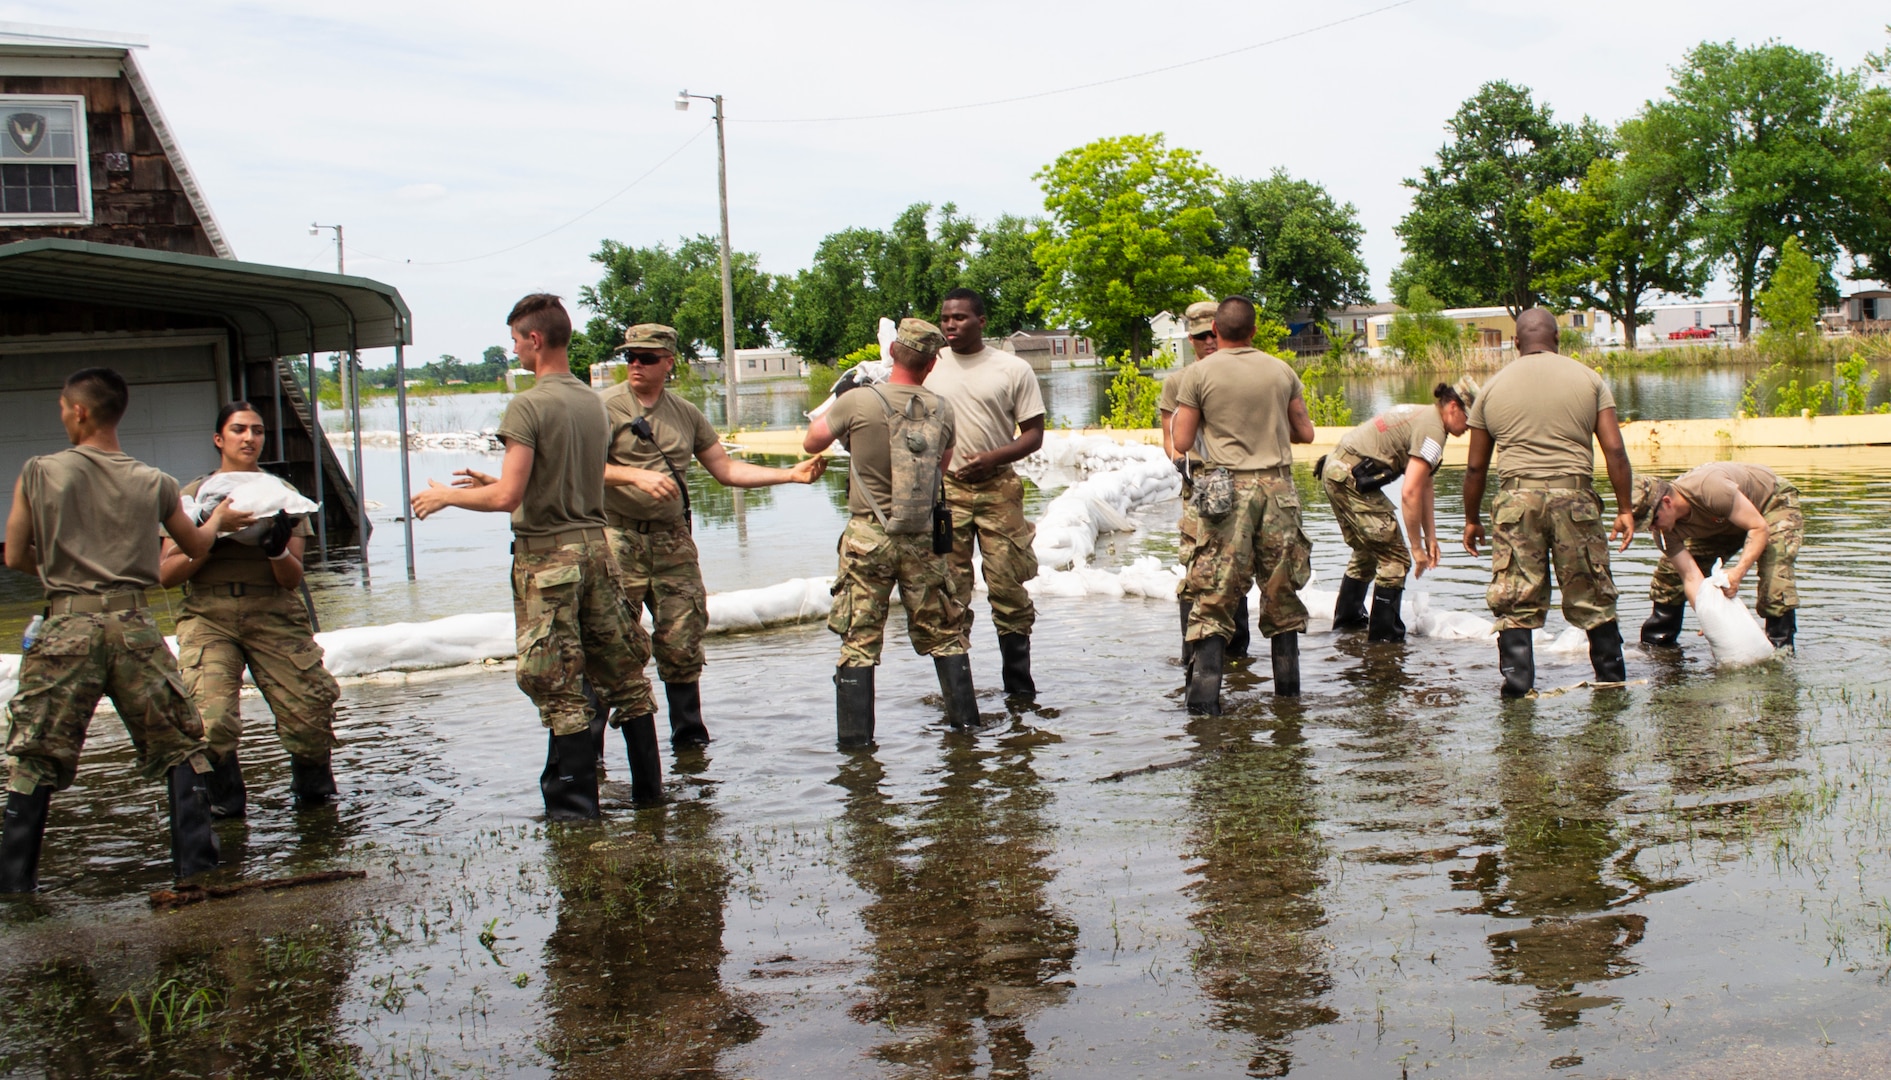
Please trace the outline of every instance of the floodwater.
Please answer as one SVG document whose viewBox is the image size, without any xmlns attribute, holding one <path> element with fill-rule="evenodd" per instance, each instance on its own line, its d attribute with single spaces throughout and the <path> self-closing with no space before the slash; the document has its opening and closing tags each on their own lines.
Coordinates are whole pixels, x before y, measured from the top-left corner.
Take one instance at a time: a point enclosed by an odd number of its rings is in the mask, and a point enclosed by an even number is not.
<svg viewBox="0 0 1891 1080">
<path fill-rule="evenodd" d="M 878 749 L 846 756 L 833 750 L 832 636 L 819 624 L 709 639 L 704 711 L 717 740 L 707 751 L 665 756 L 667 806 L 633 812 L 615 740 L 600 825 L 546 826 L 534 784 L 545 737 L 505 666 L 353 681 L 344 690 L 339 806 L 296 814 L 260 699 L 246 698 L 251 818 L 221 825 L 229 880 L 358 868 L 367 878 L 152 912 L 145 892 L 169 884 L 162 792 L 131 776 L 132 747 L 109 714 L 96 722 L 77 786 L 55 798 L 38 897 L 0 902 L 0 1076 L 1101 1076 L 1867 1076 L 1891 1059 L 1891 752 L 1891 685 L 1882 662 L 1891 632 L 1891 515 L 1883 460 L 1838 457 L 1793 472 L 1808 515 L 1798 656 L 1752 669 L 1719 673 L 1692 634 L 1679 658 L 1629 651 L 1627 690 L 1591 691 L 1585 657 L 1539 652 L 1539 687 L 1564 692 L 1504 705 L 1489 644 L 1415 638 L 1401 648 L 1315 633 L 1303 642 L 1304 697 L 1272 699 L 1264 659 L 1229 674 L 1223 718 L 1184 715 L 1172 603 L 1099 597 L 1044 598 L 1034 642 L 1040 707 L 1007 711 L 982 609 L 973 666 L 992 731 L 976 738 L 946 731 L 931 665 L 914 655 L 896 614 L 878 681 Z M 348 568 L 318 574 L 318 600 L 331 626 L 505 607 L 503 520 L 454 512 L 418 525 L 420 583 L 403 580 L 393 453 L 371 460 L 369 497 L 382 502 L 368 582 Z M 696 496 L 710 588 L 726 590 L 830 571 L 842 512 L 839 468 L 817 487 Z M 1480 612 L 1488 565 L 1458 552 L 1416 586 L 1441 607 Z M 1174 551 L 1173 502 L 1138 516 L 1139 532 L 1106 538 L 1099 565 Z M 1305 468 L 1299 471 L 1320 580 L 1336 581 L 1346 553 Z M 1652 550 L 1645 539 L 1615 562 L 1627 637 L 1644 616 Z M 418 479 L 493 459 L 423 453 Z M 1460 470 L 1444 471 L 1439 520 L 1458 522 Z"/>
</svg>

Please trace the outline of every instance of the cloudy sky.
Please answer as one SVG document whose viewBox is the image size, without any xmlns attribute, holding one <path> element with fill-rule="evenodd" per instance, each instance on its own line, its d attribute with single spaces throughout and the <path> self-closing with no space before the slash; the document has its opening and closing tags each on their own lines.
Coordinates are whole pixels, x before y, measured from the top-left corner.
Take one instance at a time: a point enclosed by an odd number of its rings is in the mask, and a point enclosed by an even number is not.
<svg viewBox="0 0 1891 1080">
<path fill-rule="evenodd" d="M 1471 0 L 1338 0 L 1325 4 L 1214 0 L 1177 4 L 988 2 L 652 2 L 329 0 L 323 3 L 93 0 L 85 4 L 0 1 L 0 19 L 146 35 L 139 58 L 239 258 L 297 267 L 333 268 L 333 240 L 307 235 L 311 220 L 347 226 L 348 270 L 396 284 L 416 314 L 416 357 L 471 356 L 504 339 L 503 315 L 519 294 L 541 288 L 571 297 L 596 275 L 588 257 L 606 237 L 638 246 L 716 230 L 715 143 L 707 104 L 675 112 L 677 89 L 727 95 L 732 240 L 776 273 L 801 269 L 824 234 L 849 226 L 884 226 L 910 202 L 953 203 L 978 219 L 1042 209 L 1032 173 L 1065 150 L 1102 136 L 1160 131 L 1231 176 L 1261 176 L 1280 166 L 1356 205 L 1366 230 L 1365 254 L 1379 291 L 1400 254 L 1393 228 L 1409 204 L 1402 182 L 1432 158 L 1451 112 L 1484 81 L 1503 78 L 1529 86 L 1562 117 L 1618 121 L 1663 92 L 1685 49 L 1704 38 L 1786 42 L 1851 66 L 1888 43 L 1884 4 L 1844 0 L 1812 5 L 1734 0 L 1522 5 Z M 1086 89 L 1052 92 L 1161 68 L 1170 70 Z"/>
</svg>

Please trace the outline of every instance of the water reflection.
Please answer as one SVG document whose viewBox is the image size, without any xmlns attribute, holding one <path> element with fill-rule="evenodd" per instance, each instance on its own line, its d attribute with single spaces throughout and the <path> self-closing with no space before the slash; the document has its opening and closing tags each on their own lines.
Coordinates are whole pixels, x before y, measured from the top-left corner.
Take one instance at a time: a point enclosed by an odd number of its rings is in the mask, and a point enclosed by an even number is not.
<svg viewBox="0 0 1891 1080">
<path fill-rule="evenodd" d="M 1286 1076 L 1293 1066 L 1291 1040 L 1298 1031 L 1335 1020 L 1339 1014 L 1324 1000 L 1333 987 L 1318 932 L 1327 919 L 1320 902 L 1325 852 L 1316 833 L 1316 797 L 1308 772 L 1311 754 L 1291 722 L 1269 732 L 1248 715 L 1192 718 L 1188 729 L 1202 759 L 1189 797 L 1194 913 L 1191 920 L 1201 938 L 1191 957 L 1201 989 L 1214 1001 L 1214 1023 L 1254 1038 L 1249 1076 Z"/>
<path fill-rule="evenodd" d="M 743 1002 L 722 985 L 724 914 L 731 876 L 717 831 L 720 816 L 709 799 L 677 801 L 664 811 L 639 814 L 635 823 L 551 828 L 548 840 L 548 867 L 558 898 L 557 922 L 545 942 L 545 1026 L 538 1045 L 566 1077 L 713 1075 L 718 1056 L 728 1047 L 753 1040 L 763 1028 Z"/>
<path fill-rule="evenodd" d="M 1034 1046 L 1025 1027 L 1032 1014 L 1065 1001 L 1078 927 L 1047 898 L 1054 873 L 1044 865 L 1054 833 L 1043 812 L 1050 800 L 1033 766 L 1033 755 L 1056 737 L 1026 730 L 996 741 L 947 736 L 939 782 L 917 806 L 903 807 L 884 792 L 885 768 L 869 753 L 846 759 L 832 783 L 846 791 L 842 849 L 848 873 L 869 896 L 859 915 L 871 937 L 872 971 L 865 981 L 869 994 L 849 1011 L 860 1023 L 882 1025 L 890 1035 L 872 1051 L 878 1059 L 913 1076 L 970 1075 L 986 1055 L 993 1076 L 1029 1077 Z"/>
<path fill-rule="evenodd" d="M 1553 718 L 1532 699 L 1506 705 L 1496 755 L 1502 850 L 1479 856 L 1470 882 L 1483 894 L 1483 911 L 1504 919 L 1530 922 L 1489 934 L 1493 976 L 1499 982 L 1533 987 L 1539 992 L 1528 1001 L 1549 1030 L 1575 1026 L 1584 1010 L 1612 1005 L 1618 999 L 1583 991 L 1585 985 L 1612 981 L 1636 970 L 1629 951 L 1641 941 L 1648 921 L 1644 915 L 1610 910 L 1637 894 L 1611 870 L 1622 844 L 1614 805 L 1623 792 L 1614 783 L 1614 764 L 1628 742 L 1620 720 L 1631 704 L 1626 690 L 1594 694 L 1582 727 L 1567 734 L 1549 735 L 1538 729 Z"/>
</svg>

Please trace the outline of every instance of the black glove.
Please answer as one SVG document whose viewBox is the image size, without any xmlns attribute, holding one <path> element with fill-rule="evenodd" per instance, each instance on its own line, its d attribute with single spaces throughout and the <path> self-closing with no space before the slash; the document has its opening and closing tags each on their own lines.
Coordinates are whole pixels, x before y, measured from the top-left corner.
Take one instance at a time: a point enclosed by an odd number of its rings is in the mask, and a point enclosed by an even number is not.
<svg viewBox="0 0 1891 1080">
<path fill-rule="evenodd" d="M 1178 474 L 1185 480 L 1190 479 L 1191 474 L 1190 469 L 1191 464 L 1190 459 L 1185 456 L 1179 456 L 1172 460 Z"/>
<path fill-rule="evenodd" d="M 843 373 L 834 385 L 831 391 L 831 396 L 837 397 L 862 384 L 858 368 L 850 368 L 847 372 Z"/>
<path fill-rule="evenodd" d="M 285 513 L 279 511 L 271 521 L 270 527 L 261 544 L 266 555 L 272 559 L 280 557 L 286 549 L 295 527 L 296 520 Z"/>
</svg>

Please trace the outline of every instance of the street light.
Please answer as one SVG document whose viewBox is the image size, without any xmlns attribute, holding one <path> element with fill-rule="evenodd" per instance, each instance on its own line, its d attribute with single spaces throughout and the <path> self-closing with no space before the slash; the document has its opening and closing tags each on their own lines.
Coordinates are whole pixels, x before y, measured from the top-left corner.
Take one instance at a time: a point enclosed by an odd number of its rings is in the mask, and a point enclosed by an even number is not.
<svg viewBox="0 0 1891 1080">
<path fill-rule="evenodd" d="M 696 95 L 681 89 L 674 101 L 676 111 L 687 111 L 691 98 L 713 102 L 717 137 L 721 232 L 720 237 L 720 266 L 721 278 L 724 379 L 725 383 L 725 422 L 732 431 L 736 426 L 736 368 L 731 255 L 729 236 L 726 156 L 723 102 L 722 95 Z"/>
<path fill-rule="evenodd" d="M 324 229 L 330 229 L 334 231 L 337 244 L 337 274 L 345 274 L 343 226 L 339 225 L 322 225 L 312 222 L 309 228 L 309 235 L 314 236 Z"/>
<path fill-rule="evenodd" d="M 345 359 L 347 375 L 346 390 L 349 401 L 354 440 L 352 470 L 356 499 L 356 523 L 362 556 L 362 570 L 364 581 L 368 573 L 367 538 L 368 530 L 363 482 L 363 460 L 360 424 L 359 366 L 358 354 L 353 347 L 353 332 L 351 321 L 350 346 Z M 344 230 L 342 225 L 323 225 L 313 222 L 309 227 L 309 235 L 316 236 L 324 229 L 333 229 L 337 244 L 337 274 L 345 274 Z M 317 416 L 315 359 L 312 353 L 309 358 L 310 374 L 310 413 L 312 420 Z M 315 469 L 319 492 L 322 467 L 320 447 L 315 446 Z M 321 431 L 316 423 L 316 434 Z M 323 520 L 325 534 L 325 514 Z"/>
</svg>

